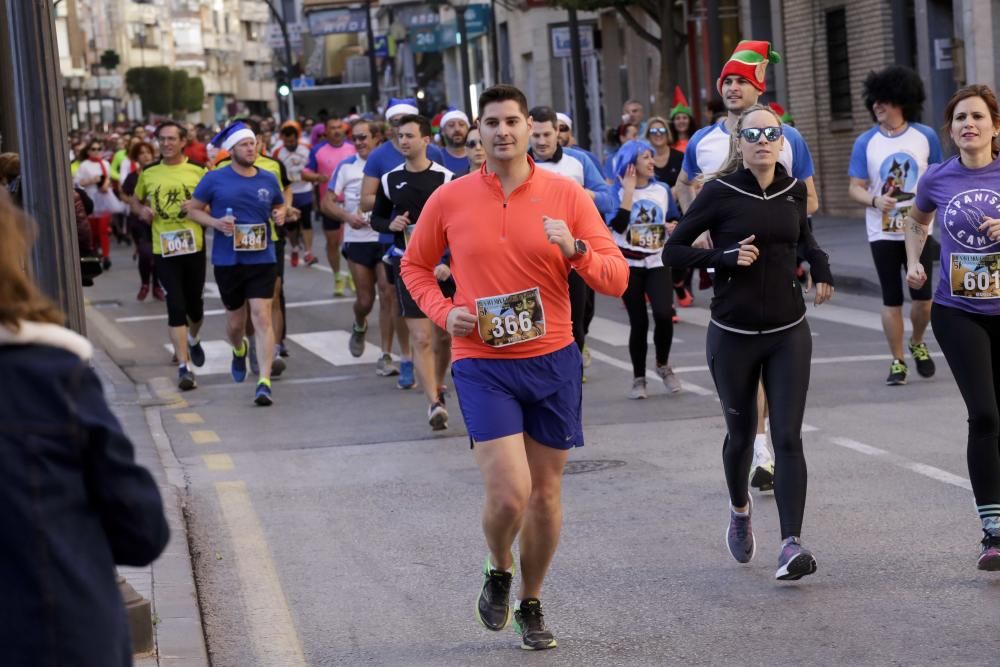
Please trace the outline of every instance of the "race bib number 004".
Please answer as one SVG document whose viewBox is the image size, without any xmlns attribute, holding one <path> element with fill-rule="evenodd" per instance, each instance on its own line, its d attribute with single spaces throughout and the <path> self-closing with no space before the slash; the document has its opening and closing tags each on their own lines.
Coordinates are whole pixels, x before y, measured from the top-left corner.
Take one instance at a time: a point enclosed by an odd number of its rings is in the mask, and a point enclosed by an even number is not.
<svg viewBox="0 0 1000 667">
<path fill-rule="evenodd" d="M 638 247 L 647 250 L 659 250 L 664 247 L 667 236 L 667 231 L 665 223 L 648 223 L 644 224 L 634 224 L 629 229 L 629 243 L 634 247 Z"/>
<path fill-rule="evenodd" d="M 256 223 L 252 224 L 236 224 L 234 236 L 234 249 L 239 252 L 258 251 L 266 249 L 267 245 L 267 225 L 264 223 Z"/>
<path fill-rule="evenodd" d="M 995 299 L 1000 298 L 1000 253 L 984 254 L 969 254 L 951 253 L 950 258 L 950 274 L 951 294 L 956 297 L 972 299 Z"/>
<path fill-rule="evenodd" d="M 521 343 L 544 336 L 546 331 L 544 313 L 539 288 L 535 288 L 514 293 L 477 299 L 476 304 L 479 335 L 485 343 L 493 347 L 504 347 Z"/>
<path fill-rule="evenodd" d="M 191 254 L 197 251 L 195 236 L 193 230 L 185 228 L 180 230 L 165 231 L 160 233 L 161 256 L 165 258 Z"/>
</svg>

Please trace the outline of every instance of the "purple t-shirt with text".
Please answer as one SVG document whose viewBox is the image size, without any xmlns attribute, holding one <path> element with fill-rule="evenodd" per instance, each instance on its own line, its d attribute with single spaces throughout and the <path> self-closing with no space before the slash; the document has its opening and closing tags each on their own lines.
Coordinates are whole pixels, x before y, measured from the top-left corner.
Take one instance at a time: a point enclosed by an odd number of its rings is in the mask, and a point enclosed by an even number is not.
<svg viewBox="0 0 1000 667">
<path fill-rule="evenodd" d="M 1000 315 L 1000 240 L 994 241 L 978 228 L 986 218 L 1000 218 L 1000 158 L 979 169 L 967 169 L 956 156 L 942 163 L 931 165 L 921 180 L 915 199 L 916 208 L 924 212 L 936 211 L 941 245 L 941 278 L 934 295 L 935 303 L 979 314 Z"/>
</svg>

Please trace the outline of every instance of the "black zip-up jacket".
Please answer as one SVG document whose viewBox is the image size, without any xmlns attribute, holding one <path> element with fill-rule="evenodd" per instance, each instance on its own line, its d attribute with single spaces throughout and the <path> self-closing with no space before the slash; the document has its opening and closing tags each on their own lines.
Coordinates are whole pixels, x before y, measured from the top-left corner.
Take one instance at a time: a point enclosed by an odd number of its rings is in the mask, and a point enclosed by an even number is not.
<svg viewBox="0 0 1000 667">
<path fill-rule="evenodd" d="M 809 262 L 814 283 L 833 283 L 827 255 L 817 244 L 808 226 L 806 210 L 807 193 L 805 184 L 789 176 L 781 164 L 777 164 L 774 182 L 764 192 L 750 169 L 743 168 L 725 177 L 707 182 L 668 240 L 663 252 L 664 265 L 675 267 L 712 267 L 716 269 L 711 310 L 713 322 L 725 328 L 745 333 L 763 333 L 787 328 L 801 321 L 805 314 L 805 305 L 796 275 L 797 253 Z M 759 257 L 748 267 L 737 266 L 739 242 L 755 235 L 753 243 L 759 250 Z M 705 231 L 710 231 L 714 249 L 697 249 L 689 246 Z"/>
</svg>

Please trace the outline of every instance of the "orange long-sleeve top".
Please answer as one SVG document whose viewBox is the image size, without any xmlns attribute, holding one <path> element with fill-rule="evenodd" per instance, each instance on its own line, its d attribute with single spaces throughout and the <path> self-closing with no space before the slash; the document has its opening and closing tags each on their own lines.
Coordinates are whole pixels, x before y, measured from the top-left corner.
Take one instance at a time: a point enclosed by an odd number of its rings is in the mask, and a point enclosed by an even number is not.
<svg viewBox="0 0 1000 667">
<path fill-rule="evenodd" d="M 499 177 L 482 169 L 439 187 L 427 201 L 407 245 L 401 268 L 402 278 L 418 306 L 436 324 L 444 329 L 449 311 L 462 305 L 476 315 L 476 300 L 538 288 L 544 312 L 545 334 L 513 345 L 498 348 L 485 343 L 478 329 L 452 342 L 452 358 L 530 358 L 563 349 L 573 341 L 567 278 L 571 267 L 596 291 L 619 297 L 628 285 L 629 268 L 592 200 L 580 185 L 565 177 L 535 167 L 532 161 L 530 177 L 505 198 Z M 557 245 L 549 242 L 544 230 L 543 216 L 565 221 L 574 237 L 585 242 L 589 251 L 571 261 L 566 259 Z M 432 272 L 446 249 L 451 251 L 451 270 L 458 289 L 452 301 L 444 297 Z"/>
</svg>

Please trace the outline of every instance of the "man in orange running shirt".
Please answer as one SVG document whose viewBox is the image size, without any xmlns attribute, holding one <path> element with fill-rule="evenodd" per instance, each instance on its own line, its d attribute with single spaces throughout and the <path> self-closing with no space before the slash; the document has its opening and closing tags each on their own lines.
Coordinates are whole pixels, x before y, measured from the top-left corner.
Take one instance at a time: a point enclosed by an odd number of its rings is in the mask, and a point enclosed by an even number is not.
<svg viewBox="0 0 1000 667">
<path fill-rule="evenodd" d="M 561 477 L 570 449 L 583 445 L 581 355 L 573 340 L 567 277 L 572 268 L 596 291 L 618 297 L 627 289 L 628 267 L 589 195 L 575 181 L 537 168 L 527 154 L 532 126 L 524 93 L 510 85 L 497 85 L 485 91 L 479 98 L 480 132 L 488 160 L 479 171 L 441 186 L 428 198 L 402 261 L 401 276 L 421 311 L 453 336 L 453 375 L 456 392 L 486 489 L 483 527 L 489 551 L 483 570 L 484 582 L 477 605 L 477 619 L 490 630 L 500 631 L 513 619 L 524 649 L 554 649 L 557 641 L 543 623 L 540 599 L 542 582 L 558 544 L 561 522 Z M 458 288 L 453 300 L 443 297 L 433 272 L 446 248 L 451 251 L 451 269 Z M 520 532 L 521 587 L 513 613 L 508 599 L 514 572 L 513 544 Z"/>
</svg>

